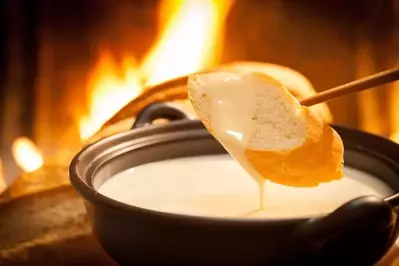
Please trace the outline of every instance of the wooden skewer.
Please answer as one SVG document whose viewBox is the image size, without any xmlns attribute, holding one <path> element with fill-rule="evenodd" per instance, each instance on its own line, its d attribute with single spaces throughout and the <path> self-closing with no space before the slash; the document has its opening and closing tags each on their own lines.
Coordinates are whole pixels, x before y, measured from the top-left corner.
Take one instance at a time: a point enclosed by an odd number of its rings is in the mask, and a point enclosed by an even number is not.
<svg viewBox="0 0 399 266">
<path fill-rule="evenodd" d="M 399 69 L 391 69 L 345 84 L 319 93 L 300 101 L 302 105 L 310 106 L 325 102 L 357 92 L 394 81 L 399 80 Z M 157 85 L 155 85 L 152 89 L 145 92 L 125 106 L 102 126 L 102 129 L 113 124 L 137 114 L 140 109 L 148 103 L 148 99 L 156 97 L 159 100 L 165 100 L 168 96 L 161 92 L 167 89 L 186 85 L 187 83 L 188 76 L 183 76 Z M 183 99 L 187 99 L 187 94 L 186 90 L 182 89 L 177 93 L 173 92 L 169 94 L 174 94 L 174 98 Z"/>
<path fill-rule="evenodd" d="M 393 68 L 358 80 L 330 89 L 324 91 L 316 94 L 308 98 L 304 99 L 300 101 L 301 105 L 310 106 L 325 102 L 348 95 L 357 92 L 372 88 L 381 85 L 399 80 L 399 68 Z"/>
</svg>

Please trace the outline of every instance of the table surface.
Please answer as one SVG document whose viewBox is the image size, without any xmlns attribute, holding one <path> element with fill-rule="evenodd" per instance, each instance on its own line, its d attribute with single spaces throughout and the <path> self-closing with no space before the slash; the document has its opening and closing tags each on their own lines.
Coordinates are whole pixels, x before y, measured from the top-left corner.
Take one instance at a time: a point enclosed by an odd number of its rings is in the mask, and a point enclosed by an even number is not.
<svg viewBox="0 0 399 266">
<path fill-rule="evenodd" d="M 22 176 L 4 193 L 0 197 L 0 266 L 48 265 L 55 266 L 88 266 L 92 265 L 111 266 L 118 265 L 110 259 L 93 237 L 87 220 L 83 203 L 69 183 L 67 169 L 53 168 L 46 168 L 36 173 Z M 394 247 L 377 266 L 389 266 L 394 265 L 399 266 L 399 242 Z"/>
</svg>

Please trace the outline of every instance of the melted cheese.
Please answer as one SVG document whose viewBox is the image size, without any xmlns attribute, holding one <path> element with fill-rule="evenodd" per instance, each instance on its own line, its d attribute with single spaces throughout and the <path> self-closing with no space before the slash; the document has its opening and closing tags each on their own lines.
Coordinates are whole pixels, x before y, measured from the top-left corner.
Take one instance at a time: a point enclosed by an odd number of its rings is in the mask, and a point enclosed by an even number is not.
<svg viewBox="0 0 399 266">
<path fill-rule="evenodd" d="M 266 197 L 263 210 L 259 208 L 258 186 L 232 157 L 228 155 L 210 155 L 187 158 L 171 159 L 138 166 L 124 171 L 113 176 L 98 189 L 99 193 L 118 201 L 142 208 L 171 213 L 200 216 L 248 219 L 264 219 L 306 217 L 330 212 L 345 202 L 360 196 L 373 195 L 384 197 L 392 194 L 392 190 L 381 181 L 367 173 L 348 167 L 344 168 L 345 176 L 340 180 L 322 184 L 317 187 L 307 188 L 294 188 L 265 181 L 265 193 Z"/>
<path fill-rule="evenodd" d="M 281 184 L 299 187 L 305 187 L 316 186 L 321 183 L 342 178 L 343 146 L 342 141 L 337 133 L 319 117 L 303 106 L 292 96 L 284 85 L 270 77 L 258 74 L 241 74 L 225 72 L 214 72 L 205 74 L 198 74 L 191 77 L 188 84 L 190 98 L 198 116 L 207 128 L 224 147 L 262 187 L 265 179 Z"/>
</svg>

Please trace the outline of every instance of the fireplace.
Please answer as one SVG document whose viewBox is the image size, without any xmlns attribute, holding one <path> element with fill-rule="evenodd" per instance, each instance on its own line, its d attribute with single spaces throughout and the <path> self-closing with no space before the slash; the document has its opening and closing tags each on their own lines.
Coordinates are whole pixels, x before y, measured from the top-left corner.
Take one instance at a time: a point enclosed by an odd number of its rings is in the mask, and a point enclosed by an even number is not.
<svg viewBox="0 0 399 266">
<path fill-rule="evenodd" d="M 307 1 L 235 1 L 229 0 L 207 1 L 183 1 L 179 0 L 147 1 L 69 1 L 55 2 L 47 0 L 37 0 L 27 3 L 20 1 L 4 1 L 1 8 L 4 21 L 2 31 L 2 118 L 1 157 L 3 164 L 4 179 L 8 182 L 19 173 L 21 162 L 15 159 L 19 147 L 26 147 L 14 142 L 19 137 L 27 137 L 21 140 L 44 158 L 65 157 L 79 149 L 84 141 L 94 133 L 106 119 L 150 86 L 176 77 L 224 63 L 247 60 L 269 62 L 288 66 L 304 74 L 318 91 L 394 66 L 397 62 L 395 51 L 397 47 L 397 8 L 392 1 L 351 1 L 337 8 L 331 6 L 328 1 L 311 2 Z M 392 84 L 381 88 L 340 99 L 329 104 L 335 123 L 344 124 L 393 138 L 399 129 L 396 102 L 398 92 L 394 88 L 398 84 Z"/>
<path fill-rule="evenodd" d="M 46 165 L 52 169 L 57 166 L 66 167 L 72 155 L 84 145 L 103 123 L 130 101 L 156 84 L 197 71 L 236 61 L 251 61 L 268 62 L 292 68 L 307 76 L 317 92 L 395 66 L 399 66 L 397 51 L 399 47 L 399 7 L 395 1 L 354 0 L 337 5 L 329 1 L 301 1 L 279 0 L 272 1 L 240 0 L 120 0 L 53 1 L 47 0 L 6 0 L 0 2 L 0 78 L 1 100 L 0 139 L 0 173 L 3 187 L 13 182 L 22 172 L 31 173 Z M 334 123 L 352 126 L 399 141 L 399 83 L 394 83 L 380 88 L 349 96 L 329 103 Z"/>
</svg>

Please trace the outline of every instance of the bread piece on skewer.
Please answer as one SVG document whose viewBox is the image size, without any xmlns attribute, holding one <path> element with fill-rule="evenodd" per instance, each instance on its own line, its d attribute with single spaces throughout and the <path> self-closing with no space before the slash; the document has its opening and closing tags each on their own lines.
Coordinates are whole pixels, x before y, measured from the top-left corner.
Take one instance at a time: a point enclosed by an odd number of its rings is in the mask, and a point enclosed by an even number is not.
<svg viewBox="0 0 399 266">
<path fill-rule="evenodd" d="M 267 75 L 255 73 L 240 74 L 231 72 L 210 72 L 212 73 L 197 74 L 190 77 L 188 82 L 189 96 L 197 114 L 206 127 L 234 158 L 257 180 L 266 179 L 279 184 L 298 187 L 307 187 L 316 186 L 321 183 L 339 179 L 343 176 L 343 144 L 340 137 L 323 119 L 308 108 L 300 105 L 297 99 L 291 95 L 287 88 L 277 80 Z"/>
</svg>

